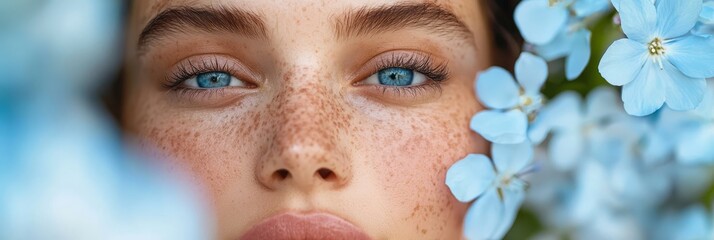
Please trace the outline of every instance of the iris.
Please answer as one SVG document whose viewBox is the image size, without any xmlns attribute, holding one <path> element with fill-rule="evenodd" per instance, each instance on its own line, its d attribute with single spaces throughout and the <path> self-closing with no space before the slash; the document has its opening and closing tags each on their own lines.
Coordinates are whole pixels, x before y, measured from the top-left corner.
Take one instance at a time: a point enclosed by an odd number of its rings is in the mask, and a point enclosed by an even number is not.
<svg viewBox="0 0 714 240">
<path fill-rule="evenodd" d="M 198 87 L 203 88 L 217 88 L 226 87 L 230 85 L 231 79 L 231 75 L 227 73 L 223 72 L 207 72 L 209 73 L 204 73 L 196 75 L 196 80 Z"/>
<path fill-rule="evenodd" d="M 378 76 L 379 83 L 383 85 L 394 86 L 407 86 L 411 85 L 414 79 L 414 74 L 413 70 L 402 68 L 396 67 L 391 68 L 387 68 L 379 71 Z"/>
</svg>

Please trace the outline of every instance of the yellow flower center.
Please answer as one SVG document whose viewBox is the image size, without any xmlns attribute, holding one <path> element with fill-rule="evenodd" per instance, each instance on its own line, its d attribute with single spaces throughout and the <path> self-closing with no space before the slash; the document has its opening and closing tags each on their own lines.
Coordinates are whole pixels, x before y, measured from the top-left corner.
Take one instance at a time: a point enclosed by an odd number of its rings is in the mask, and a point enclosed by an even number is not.
<svg viewBox="0 0 714 240">
<path fill-rule="evenodd" d="M 657 56 L 659 56 L 664 55 L 665 51 L 665 49 L 660 38 L 655 38 L 654 40 L 650 42 L 648 47 L 650 55 Z"/>
<path fill-rule="evenodd" d="M 663 69 L 663 64 L 662 59 L 666 51 L 666 50 L 661 39 L 660 38 L 656 38 L 650 42 L 648 46 L 648 53 L 652 56 L 653 62 L 659 65 L 660 69 Z"/>
<path fill-rule="evenodd" d="M 522 88 L 521 90 L 519 100 L 519 104 L 516 108 L 524 112 L 528 117 L 529 121 L 535 120 L 537 113 L 540 109 L 544 103 L 542 96 L 538 95 L 537 96 L 533 96 L 526 94 Z"/>
</svg>

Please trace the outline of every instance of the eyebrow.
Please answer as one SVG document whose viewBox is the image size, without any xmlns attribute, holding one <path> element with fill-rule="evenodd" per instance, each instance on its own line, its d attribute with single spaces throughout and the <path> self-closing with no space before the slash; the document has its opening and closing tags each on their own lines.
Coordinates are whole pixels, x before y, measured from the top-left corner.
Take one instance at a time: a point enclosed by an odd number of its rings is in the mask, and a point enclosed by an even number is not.
<svg viewBox="0 0 714 240">
<path fill-rule="evenodd" d="M 267 33 L 265 24 L 260 15 L 252 12 L 223 6 L 221 7 L 190 7 L 184 6 L 182 7 L 172 8 L 162 11 L 150 21 L 142 31 L 139 37 L 138 44 L 140 50 L 154 42 L 172 33 L 180 33 L 189 30 L 197 30 L 207 32 L 214 32 L 223 31 L 237 33 L 250 38 L 267 39 Z"/>
<path fill-rule="evenodd" d="M 461 20 L 449 10 L 432 3 L 400 3 L 395 5 L 388 5 L 376 7 L 365 7 L 350 11 L 333 20 L 334 32 L 338 39 L 353 37 L 364 36 L 409 28 L 416 28 L 427 29 L 443 36 L 457 36 L 471 41 L 473 37 L 471 32 Z M 256 13 L 226 6 L 210 7 L 202 7 L 182 6 L 167 9 L 162 11 L 149 21 L 140 34 L 137 47 L 141 51 L 152 43 L 175 33 L 183 33 L 193 29 L 205 32 L 218 32 L 222 31 L 237 33 L 249 38 L 268 39 L 266 24 L 261 16 Z"/>
<path fill-rule="evenodd" d="M 390 31 L 394 31 L 407 28 L 419 28 L 433 31 L 444 36 L 456 36 L 466 39 L 471 40 L 473 35 L 466 25 L 454 14 L 450 11 L 433 3 L 401 3 L 401 4 L 381 6 L 379 7 L 366 7 L 353 11 L 347 13 L 336 19 L 334 26 L 336 36 L 340 39 L 351 37 L 370 35 Z"/>
</svg>

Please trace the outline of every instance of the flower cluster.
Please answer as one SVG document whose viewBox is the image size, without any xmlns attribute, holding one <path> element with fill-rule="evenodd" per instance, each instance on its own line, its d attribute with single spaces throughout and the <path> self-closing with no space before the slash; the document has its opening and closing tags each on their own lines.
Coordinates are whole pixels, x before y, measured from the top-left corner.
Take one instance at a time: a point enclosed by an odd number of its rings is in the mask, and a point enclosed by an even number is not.
<svg viewBox="0 0 714 240">
<path fill-rule="evenodd" d="M 463 223 L 467 239 L 502 239 L 513 224 L 521 205 L 537 217 L 542 227 L 540 232 L 529 234 L 535 239 L 714 239 L 714 215 L 708 209 L 711 200 L 702 200 L 714 180 L 714 92 L 714 83 L 706 79 L 714 76 L 714 0 L 523 0 L 516 8 L 514 19 L 525 41 L 524 51 L 515 63 L 515 77 L 501 67 L 491 67 L 477 75 L 475 89 L 480 101 L 487 109 L 476 114 L 470 123 L 470 128 L 492 143 L 491 155 L 473 154 L 455 163 L 447 172 L 446 183 L 458 201 L 473 202 Z M 558 74 L 548 69 L 562 69 L 565 77 L 578 92 L 559 87 Z M 595 52 L 593 36 L 611 45 L 603 52 Z M 600 74 L 582 74 L 589 67 Z M 616 87 L 591 83 L 599 81 Z M 542 94 L 541 89 L 548 89 L 551 94 Z M 602 58 L 590 60 L 593 55 Z"/>
</svg>

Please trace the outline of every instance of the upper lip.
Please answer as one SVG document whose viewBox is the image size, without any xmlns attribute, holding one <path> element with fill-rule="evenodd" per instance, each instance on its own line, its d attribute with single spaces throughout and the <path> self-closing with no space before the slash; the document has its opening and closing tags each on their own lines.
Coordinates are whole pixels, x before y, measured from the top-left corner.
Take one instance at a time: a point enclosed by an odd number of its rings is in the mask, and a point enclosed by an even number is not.
<svg viewBox="0 0 714 240">
<path fill-rule="evenodd" d="M 318 212 L 305 214 L 297 213 L 285 213 L 276 215 L 268 218 L 253 227 L 239 239 L 245 240 L 264 239 L 339 239 L 353 239 L 357 240 L 362 239 L 370 239 L 364 232 L 351 223 L 341 218 L 331 214 Z"/>
</svg>

